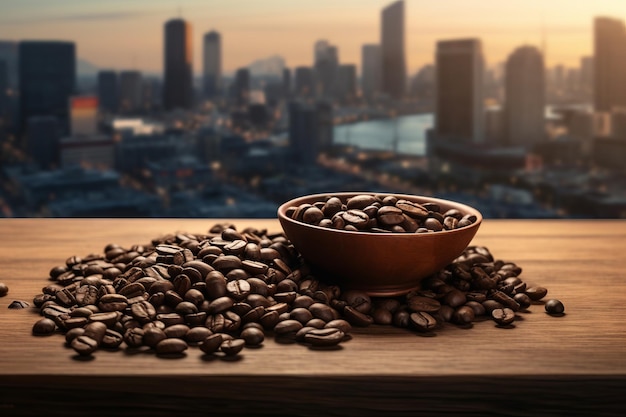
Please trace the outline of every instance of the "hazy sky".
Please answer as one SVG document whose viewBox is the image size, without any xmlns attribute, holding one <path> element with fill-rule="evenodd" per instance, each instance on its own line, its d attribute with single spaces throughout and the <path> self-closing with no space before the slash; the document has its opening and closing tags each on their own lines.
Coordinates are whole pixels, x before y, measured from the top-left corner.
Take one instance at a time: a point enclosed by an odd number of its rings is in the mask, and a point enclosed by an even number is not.
<svg viewBox="0 0 626 417">
<path fill-rule="evenodd" d="M 0 40 L 43 39 L 71 40 L 76 42 L 78 56 L 102 68 L 126 69 L 131 68 L 160 72 L 163 65 L 163 27 L 166 20 L 180 15 L 191 23 L 193 31 L 194 68 L 199 72 L 201 65 L 201 40 L 204 33 L 212 29 L 222 33 L 224 69 L 230 71 L 258 59 L 278 54 L 285 58 L 288 66 L 311 65 L 315 40 L 324 39 L 338 46 L 340 62 L 360 65 L 362 44 L 378 43 L 380 36 L 380 11 L 392 0 L 66 0 L 0 0 Z M 626 0 L 406 0 L 406 53 L 408 70 L 412 73 L 421 66 L 433 61 L 435 40 L 463 37 L 477 37 L 482 39 L 486 60 L 491 64 L 505 60 L 515 47 L 525 44 L 541 45 L 543 27 L 545 34 L 548 66 L 556 64 L 577 65 L 581 56 L 592 54 L 592 22 L 594 16 L 603 15 L 626 19 Z"/>
</svg>

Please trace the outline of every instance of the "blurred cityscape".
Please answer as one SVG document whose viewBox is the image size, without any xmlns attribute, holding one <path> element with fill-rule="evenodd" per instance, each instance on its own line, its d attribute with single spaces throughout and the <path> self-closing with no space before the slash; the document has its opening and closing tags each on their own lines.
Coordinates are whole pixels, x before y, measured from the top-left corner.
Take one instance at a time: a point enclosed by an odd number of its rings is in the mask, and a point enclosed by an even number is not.
<svg viewBox="0 0 626 417">
<path fill-rule="evenodd" d="M 78 58 L 74 41 L 0 40 L 0 217 L 127 217 L 260 218 L 275 217 L 278 204 L 304 194 L 343 191 L 369 191 L 430 195 L 464 202 L 477 208 L 488 218 L 626 218 L 626 31 L 623 19 L 589 16 L 593 21 L 593 56 L 581 56 L 578 67 L 545 66 L 543 45 L 519 45 L 502 64 L 487 67 L 480 38 L 444 39 L 437 42 L 433 62 L 408 75 L 405 59 L 405 1 L 395 1 L 380 10 L 380 43 L 362 45 L 361 62 L 341 62 L 333 39 L 320 39 L 311 46 L 312 65 L 288 68 L 280 55 L 258 60 L 229 74 L 223 70 L 223 34 L 214 30 L 203 35 L 202 74 L 193 74 L 191 53 L 192 27 L 182 17 L 163 22 L 163 65 L 162 74 L 94 68 Z"/>
</svg>

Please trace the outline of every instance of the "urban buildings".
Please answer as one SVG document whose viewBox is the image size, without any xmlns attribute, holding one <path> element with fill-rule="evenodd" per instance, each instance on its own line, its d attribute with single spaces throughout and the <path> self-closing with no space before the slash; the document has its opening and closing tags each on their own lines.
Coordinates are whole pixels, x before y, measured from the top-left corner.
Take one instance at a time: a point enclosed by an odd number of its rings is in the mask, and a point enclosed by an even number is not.
<svg viewBox="0 0 626 417">
<path fill-rule="evenodd" d="M 480 39 L 459 39 L 438 42 L 436 48 L 436 101 L 435 132 L 438 137 L 443 137 L 455 142 L 468 143 L 482 143 L 484 139 L 483 128 L 484 111 L 483 106 L 483 59 Z"/>
<path fill-rule="evenodd" d="M 313 97 L 315 94 L 315 75 L 313 70 L 311 67 L 301 66 L 295 68 L 295 81 L 294 91 L 297 96 L 304 97 Z"/>
<path fill-rule="evenodd" d="M 204 97 L 209 98 L 215 98 L 220 92 L 221 88 L 222 66 L 222 56 L 221 35 L 215 31 L 210 31 L 204 35 L 203 42 L 203 89 Z"/>
<path fill-rule="evenodd" d="M 363 96 L 372 99 L 376 94 L 380 92 L 381 86 L 382 65 L 381 48 L 379 44 L 367 44 L 362 46 L 362 53 L 361 72 L 362 76 L 361 83 Z"/>
<path fill-rule="evenodd" d="M 181 109 L 191 109 L 193 102 L 192 77 L 192 34 L 190 24 L 181 19 L 172 19 L 165 23 L 164 56 L 164 95 L 163 104 L 166 110 Z"/>
<path fill-rule="evenodd" d="M 237 105 L 244 106 L 249 103 L 251 85 L 250 84 L 250 72 L 248 68 L 239 68 L 236 72 L 234 81 L 233 86 L 233 96 Z"/>
<path fill-rule="evenodd" d="M 357 84 L 356 65 L 350 64 L 343 64 L 338 67 L 337 74 L 337 96 L 342 100 L 348 101 L 353 100 L 357 97 Z"/>
<path fill-rule="evenodd" d="M 327 149 L 332 144 L 333 140 L 332 130 L 333 126 L 332 119 L 332 106 L 327 102 L 321 101 L 314 104 L 297 101 L 293 101 L 289 103 L 289 146 L 291 153 L 292 161 L 296 164 L 309 165 L 313 165 L 317 159 L 320 152 Z"/>
<path fill-rule="evenodd" d="M 76 76 L 76 63 L 75 44 L 71 42 L 51 41 L 24 41 L 19 43 L 19 76 L 21 128 L 23 132 L 27 127 L 28 119 L 35 116 L 52 116 L 58 119 L 62 135 L 69 133 L 69 97 L 75 92 Z"/>
<path fill-rule="evenodd" d="M 339 62 L 338 51 L 337 47 L 332 45 L 327 40 L 320 40 L 315 43 L 314 48 L 314 66 L 316 82 L 316 87 L 313 92 L 322 96 L 328 97 L 334 94 L 341 84 L 337 81 L 338 74 Z"/>
<path fill-rule="evenodd" d="M 129 70 L 120 72 L 119 77 L 119 111 L 123 114 L 133 114 L 141 111 L 143 102 L 143 93 L 142 74 L 138 71 Z"/>
<path fill-rule="evenodd" d="M 503 144 L 524 147 L 530 151 L 534 145 L 544 142 L 545 134 L 545 85 L 543 56 L 537 48 L 530 46 L 523 46 L 516 49 L 509 57 L 506 63 L 505 80 L 505 102 L 504 109 L 505 124 L 505 133 L 503 139 Z"/>
<path fill-rule="evenodd" d="M 118 87 L 118 77 L 116 72 L 111 70 L 107 70 L 98 72 L 97 85 L 100 110 L 104 113 L 115 114 L 118 110 L 119 106 Z"/>
<path fill-rule="evenodd" d="M 594 21 L 594 105 L 596 112 L 611 112 L 615 106 L 626 106 L 626 29 L 622 20 L 605 17 L 597 17 Z"/>
<path fill-rule="evenodd" d="M 406 87 L 405 39 L 405 34 L 404 1 L 400 0 L 395 2 L 383 9 L 381 20 L 381 44 L 382 66 L 382 91 L 395 99 L 403 97 Z"/>
</svg>

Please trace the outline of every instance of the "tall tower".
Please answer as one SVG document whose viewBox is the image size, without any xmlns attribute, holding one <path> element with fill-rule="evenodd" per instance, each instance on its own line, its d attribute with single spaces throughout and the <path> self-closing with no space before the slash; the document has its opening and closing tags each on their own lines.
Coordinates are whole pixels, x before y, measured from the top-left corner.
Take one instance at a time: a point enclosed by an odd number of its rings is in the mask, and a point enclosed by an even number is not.
<svg viewBox="0 0 626 417">
<path fill-rule="evenodd" d="M 119 108 L 118 87 L 118 76 L 116 72 L 111 70 L 98 71 L 98 95 L 100 110 L 109 114 L 113 114 L 117 112 Z"/>
<path fill-rule="evenodd" d="M 362 90 L 364 96 L 370 98 L 380 91 L 381 83 L 381 45 L 373 44 L 362 45 Z"/>
<path fill-rule="evenodd" d="M 219 93 L 221 89 L 222 59 L 221 44 L 221 35 L 215 31 L 210 31 L 204 35 L 203 42 L 203 92 L 205 97 L 210 98 L 216 97 Z"/>
<path fill-rule="evenodd" d="M 34 116 L 52 116 L 57 119 L 61 130 L 61 135 L 69 134 L 69 98 L 75 90 L 76 78 L 76 63 L 75 44 L 71 42 L 49 41 L 22 41 L 19 46 L 20 124 L 22 131 L 26 128 L 28 119 Z"/>
<path fill-rule="evenodd" d="M 626 106 L 626 30 L 623 21 L 606 17 L 597 17 L 594 22 L 594 107 L 597 112 L 609 112 L 615 107 Z"/>
<path fill-rule="evenodd" d="M 505 82 L 505 143 L 509 145 L 523 146 L 529 148 L 543 140 L 545 135 L 544 120 L 545 94 L 545 73 L 543 56 L 537 48 L 530 46 L 523 46 L 516 49 L 509 57 L 506 63 Z"/>
<path fill-rule="evenodd" d="M 338 52 L 337 48 L 325 40 L 318 40 L 314 46 L 314 63 L 315 75 L 318 87 L 316 90 L 323 96 L 329 96 L 334 93 L 337 82 L 337 75 L 339 63 Z"/>
<path fill-rule="evenodd" d="M 484 141 L 483 122 L 483 60 L 481 42 L 477 39 L 460 39 L 460 40 L 437 41 L 436 58 L 436 106 L 435 131 L 439 137 L 444 137 L 458 142 L 471 143 L 480 143 Z"/>
<path fill-rule="evenodd" d="M 381 27 L 381 44 L 382 66 L 382 91 L 395 98 L 400 98 L 404 96 L 406 84 L 405 43 L 404 36 L 405 32 L 404 27 L 404 0 L 399 0 L 384 8 L 382 12 Z"/>
<path fill-rule="evenodd" d="M 165 28 L 164 72 L 164 106 L 166 110 L 171 110 L 176 108 L 191 109 L 193 102 L 192 77 L 192 59 L 191 28 L 190 24 L 181 19 L 173 19 L 166 22 Z"/>
</svg>

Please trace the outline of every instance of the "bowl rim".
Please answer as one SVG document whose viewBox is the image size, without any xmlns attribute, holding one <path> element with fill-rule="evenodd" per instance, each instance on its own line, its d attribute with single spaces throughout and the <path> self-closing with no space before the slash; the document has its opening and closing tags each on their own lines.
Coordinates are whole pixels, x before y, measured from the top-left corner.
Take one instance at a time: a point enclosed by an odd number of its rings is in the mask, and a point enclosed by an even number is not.
<svg viewBox="0 0 626 417">
<path fill-rule="evenodd" d="M 283 220 L 298 226 L 302 226 L 309 227 L 315 230 L 358 236 L 391 236 L 404 239 L 417 236 L 424 238 L 459 233 L 479 226 L 483 222 L 483 217 L 479 210 L 466 204 L 450 200 L 421 195 L 393 193 L 393 192 L 352 191 L 350 192 L 335 192 L 311 194 L 303 195 L 289 200 L 280 205 L 277 210 L 278 220 Z M 354 231 L 324 227 L 311 224 L 289 218 L 285 213 L 287 208 L 296 205 L 295 202 L 302 200 L 307 200 L 317 198 L 321 200 L 326 197 L 353 196 L 362 194 L 377 195 L 383 194 L 408 199 L 425 199 L 429 202 L 456 206 L 466 214 L 473 214 L 478 218 L 471 225 L 460 228 L 429 233 L 388 233 L 364 231 Z"/>
</svg>

